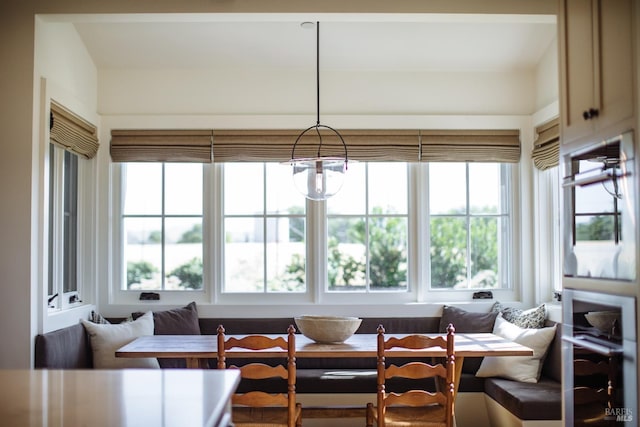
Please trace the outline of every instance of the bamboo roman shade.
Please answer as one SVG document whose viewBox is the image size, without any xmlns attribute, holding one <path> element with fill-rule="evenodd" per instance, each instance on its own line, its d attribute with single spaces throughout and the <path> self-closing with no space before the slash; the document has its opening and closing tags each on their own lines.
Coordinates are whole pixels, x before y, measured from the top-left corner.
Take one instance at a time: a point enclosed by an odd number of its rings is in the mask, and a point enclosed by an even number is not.
<svg viewBox="0 0 640 427">
<path fill-rule="evenodd" d="M 213 130 L 213 144 L 214 162 L 283 162 L 290 159 L 292 146 L 299 131 L 289 130 Z"/>
<path fill-rule="evenodd" d="M 111 145 L 110 149 L 111 157 L 114 162 L 191 162 L 212 163 L 212 130 L 111 130 Z"/>
<path fill-rule="evenodd" d="M 521 150 L 519 130 L 421 130 L 421 161 L 430 162 L 501 162 L 516 163 L 520 161 Z"/>
<path fill-rule="evenodd" d="M 214 162 L 265 161 L 281 162 L 290 160 L 292 156 L 292 148 L 301 130 L 213 130 L 213 137 Z M 413 162 L 419 160 L 419 142 L 418 131 L 396 130 L 340 130 L 347 146 L 349 159 L 364 161 L 402 161 Z M 302 137 L 296 146 L 295 157 L 316 157 L 318 148 L 318 138 L 312 131 Z M 334 133 L 322 131 L 323 141 L 321 156 L 344 156 L 344 148 L 340 140 Z"/>
<path fill-rule="evenodd" d="M 301 130 L 233 130 L 218 129 L 214 130 L 111 130 L 111 157 L 114 162 L 215 162 L 285 162 L 292 159 L 292 148 Z M 518 162 L 520 158 L 519 130 L 340 130 L 347 146 L 348 159 L 361 161 L 444 162 L 463 162 L 467 161 L 488 162 Z M 318 138 L 312 131 L 300 138 L 295 150 L 295 157 L 316 157 L 318 153 Z M 331 132 L 321 131 L 323 138 L 321 156 L 344 156 L 344 148 L 337 135 Z"/>
<path fill-rule="evenodd" d="M 99 146 L 97 135 L 97 128 L 93 125 L 55 102 L 51 102 L 50 132 L 50 137 L 51 141 L 70 151 L 83 156 L 89 159 L 93 158 L 97 153 Z"/>
<path fill-rule="evenodd" d="M 534 143 L 534 148 L 532 152 L 532 157 L 534 164 L 538 169 L 543 170 L 558 166 L 559 162 L 559 120 L 555 119 L 536 128 L 537 137 Z"/>
</svg>

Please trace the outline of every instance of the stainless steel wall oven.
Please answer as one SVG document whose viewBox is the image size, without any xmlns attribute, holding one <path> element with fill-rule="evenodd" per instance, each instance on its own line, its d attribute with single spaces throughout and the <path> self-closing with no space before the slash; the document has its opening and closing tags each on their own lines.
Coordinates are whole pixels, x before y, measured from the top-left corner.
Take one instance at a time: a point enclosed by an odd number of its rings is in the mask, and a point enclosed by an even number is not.
<svg viewBox="0 0 640 427">
<path fill-rule="evenodd" d="M 563 231 L 564 277 L 635 281 L 637 272 L 636 236 L 637 230 L 637 203 L 633 132 L 628 132 L 605 141 L 590 146 L 565 156 L 563 185 L 564 191 L 564 226 Z"/>
<path fill-rule="evenodd" d="M 563 319 L 562 332 L 564 407 L 565 426 L 585 425 L 604 426 L 637 426 L 637 382 L 636 301 L 634 297 L 571 289 L 565 289 L 563 293 Z"/>
</svg>

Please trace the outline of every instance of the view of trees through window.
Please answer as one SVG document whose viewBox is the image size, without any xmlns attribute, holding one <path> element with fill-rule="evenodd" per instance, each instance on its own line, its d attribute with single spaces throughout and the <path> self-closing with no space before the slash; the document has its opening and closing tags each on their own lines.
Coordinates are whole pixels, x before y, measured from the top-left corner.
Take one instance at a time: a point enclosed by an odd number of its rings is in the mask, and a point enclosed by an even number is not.
<svg viewBox="0 0 640 427">
<path fill-rule="evenodd" d="M 500 244 L 506 241 L 509 217 L 508 204 L 504 202 L 501 189 L 505 187 L 503 168 L 499 163 L 431 163 L 429 167 L 430 221 L 430 264 L 432 288 L 492 288 L 500 286 L 501 265 L 508 265 L 500 262 L 501 253 Z"/>
<path fill-rule="evenodd" d="M 261 163 L 229 163 L 224 166 L 223 196 L 224 270 L 223 292 L 242 293 L 283 292 L 307 292 L 307 223 L 305 198 L 294 189 L 289 169 L 277 164 Z M 404 163 L 355 163 L 349 166 L 349 178 L 339 193 L 326 202 L 326 214 L 315 225 L 326 224 L 326 291 L 345 292 L 408 291 L 409 248 L 408 164 Z M 203 289 L 202 166 L 167 164 L 128 164 L 126 172 L 126 188 L 123 221 L 125 237 L 126 290 L 146 289 L 192 290 Z M 508 239 L 510 215 L 504 199 L 506 166 L 486 163 L 430 163 L 429 168 L 429 243 L 430 287 L 435 288 L 491 288 L 500 286 L 505 254 L 501 247 Z"/>
<path fill-rule="evenodd" d="M 202 164 L 182 163 L 129 163 L 124 167 L 123 180 L 124 197 L 123 216 L 124 260 L 126 267 L 126 290 L 197 290 L 203 288 L 203 168 Z"/>
</svg>

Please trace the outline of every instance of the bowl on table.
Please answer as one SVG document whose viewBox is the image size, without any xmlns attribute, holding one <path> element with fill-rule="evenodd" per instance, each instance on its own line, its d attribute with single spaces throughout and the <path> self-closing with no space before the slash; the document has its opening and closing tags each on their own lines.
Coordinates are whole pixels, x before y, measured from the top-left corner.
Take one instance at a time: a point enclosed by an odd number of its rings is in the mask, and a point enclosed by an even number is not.
<svg viewBox="0 0 640 427">
<path fill-rule="evenodd" d="M 295 321 L 298 328 L 303 335 L 312 340 L 319 343 L 341 343 L 353 335 L 360 325 L 362 320 L 356 317 L 332 316 L 307 316 L 296 317 Z"/>
</svg>

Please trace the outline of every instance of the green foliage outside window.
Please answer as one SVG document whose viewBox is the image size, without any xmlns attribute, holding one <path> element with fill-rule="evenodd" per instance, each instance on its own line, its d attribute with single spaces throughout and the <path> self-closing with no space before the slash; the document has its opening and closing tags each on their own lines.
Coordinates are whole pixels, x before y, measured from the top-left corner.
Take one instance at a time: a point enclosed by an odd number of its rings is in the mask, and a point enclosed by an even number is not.
<svg viewBox="0 0 640 427">
<path fill-rule="evenodd" d="M 614 239 L 614 215 L 598 215 L 591 218 L 588 223 L 576 224 L 576 240 L 581 241 L 605 241 Z"/>
<path fill-rule="evenodd" d="M 457 217 L 432 217 L 430 226 L 431 238 L 430 248 L 431 264 L 431 287 L 438 288 L 469 287 L 479 288 L 493 287 L 497 284 L 498 262 L 498 219 L 494 217 L 475 216 L 470 218 L 471 226 L 467 227 L 466 219 Z M 467 283 L 467 268 L 470 269 L 470 283 Z M 468 250 L 467 229 L 470 233 L 470 245 Z M 468 267 L 467 265 L 467 251 L 470 250 Z"/>
<path fill-rule="evenodd" d="M 158 272 L 158 269 L 154 265 L 147 261 L 141 261 L 137 262 L 127 262 L 127 285 L 129 289 L 133 283 L 140 283 L 144 280 L 152 279 L 154 273 Z"/>
<path fill-rule="evenodd" d="M 180 281 L 181 287 L 188 289 L 202 289 L 203 263 L 201 258 L 194 258 L 186 263 L 179 266 L 170 272 L 167 276 L 176 276 Z"/>
<path fill-rule="evenodd" d="M 405 219 L 398 217 L 372 217 L 369 223 L 369 260 L 370 268 L 369 275 L 371 288 L 393 288 L 407 285 L 407 257 L 406 248 L 407 236 Z M 364 245 L 367 240 L 364 235 L 367 231 L 365 221 L 346 218 L 336 218 L 329 221 L 328 256 L 327 269 L 329 288 L 335 290 L 341 288 L 355 288 L 362 287 L 357 285 L 365 275 L 366 265 L 364 260 L 359 260 L 339 248 L 341 243 L 357 244 Z M 305 280 L 305 266 L 302 257 L 295 254 L 287 268 L 286 279 L 302 284 Z M 381 213 L 381 209 L 374 209 L 374 213 Z"/>
<path fill-rule="evenodd" d="M 202 238 L 202 225 L 203 224 L 199 223 L 194 225 L 191 229 L 182 234 L 180 238 L 177 243 L 202 243 L 203 239 Z"/>
</svg>

